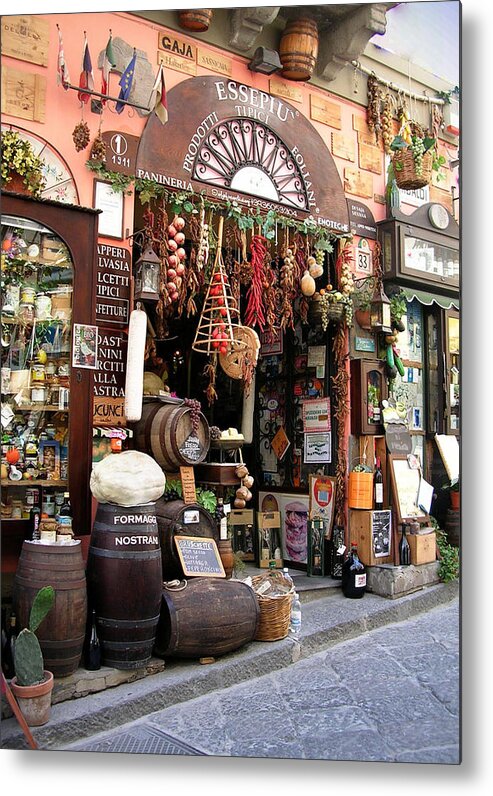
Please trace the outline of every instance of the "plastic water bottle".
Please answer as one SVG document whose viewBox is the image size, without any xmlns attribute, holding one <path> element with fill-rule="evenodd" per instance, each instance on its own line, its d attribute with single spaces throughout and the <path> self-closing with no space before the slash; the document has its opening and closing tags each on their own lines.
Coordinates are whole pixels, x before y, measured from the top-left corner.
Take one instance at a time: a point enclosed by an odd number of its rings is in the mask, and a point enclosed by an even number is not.
<svg viewBox="0 0 493 796">
<path fill-rule="evenodd" d="M 282 571 L 283 575 L 283 576 L 288 583 L 289 583 L 290 587 L 294 586 L 294 583 L 292 578 L 289 572 L 287 567 L 284 567 Z"/>
<path fill-rule="evenodd" d="M 301 628 L 301 605 L 299 595 L 295 592 L 293 596 L 292 604 L 291 608 L 290 625 L 290 633 L 293 638 L 298 638 L 300 634 Z"/>
</svg>

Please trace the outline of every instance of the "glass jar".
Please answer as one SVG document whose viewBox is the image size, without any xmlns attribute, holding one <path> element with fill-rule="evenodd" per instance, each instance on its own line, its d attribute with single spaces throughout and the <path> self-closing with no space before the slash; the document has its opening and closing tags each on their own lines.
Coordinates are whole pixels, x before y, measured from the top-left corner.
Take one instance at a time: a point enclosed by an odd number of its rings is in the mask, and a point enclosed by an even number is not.
<svg viewBox="0 0 493 796">
<path fill-rule="evenodd" d="M 35 319 L 35 314 L 34 305 L 26 302 L 22 302 L 19 306 L 19 319 L 26 324 L 33 323 Z"/>
<path fill-rule="evenodd" d="M 37 293 L 35 301 L 35 312 L 36 318 L 42 320 L 48 320 L 51 316 L 51 297 L 44 293 Z"/>
</svg>

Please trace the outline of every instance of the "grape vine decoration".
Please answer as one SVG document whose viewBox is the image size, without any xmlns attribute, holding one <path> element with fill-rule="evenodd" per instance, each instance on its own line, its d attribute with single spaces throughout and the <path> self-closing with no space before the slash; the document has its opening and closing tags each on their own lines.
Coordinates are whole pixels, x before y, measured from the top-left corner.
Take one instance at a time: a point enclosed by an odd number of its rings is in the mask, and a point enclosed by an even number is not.
<svg viewBox="0 0 493 796">
<path fill-rule="evenodd" d="M 201 406 L 200 402 L 197 400 L 188 398 L 184 398 L 184 405 L 190 409 L 190 416 L 192 427 L 194 434 L 197 434 L 200 426 Z"/>
</svg>

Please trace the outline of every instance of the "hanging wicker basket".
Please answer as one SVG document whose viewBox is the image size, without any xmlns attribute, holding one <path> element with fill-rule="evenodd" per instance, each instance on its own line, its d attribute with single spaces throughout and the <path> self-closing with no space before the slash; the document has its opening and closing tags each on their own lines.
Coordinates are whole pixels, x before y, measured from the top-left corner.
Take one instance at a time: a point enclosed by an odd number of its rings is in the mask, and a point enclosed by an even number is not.
<svg viewBox="0 0 493 796">
<path fill-rule="evenodd" d="M 255 638 L 255 640 L 262 641 L 274 641 L 283 639 L 288 635 L 289 631 L 292 599 L 294 594 L 294 586 L 291 586 L 290 591 L 283 595 L 273 596 L 256 594 L 260 610 L 259 622 Z M 281 572 L 272 572 L 272 576 L 279 580 L 286 585 L 290 585 Z M 264 575 L 260 575 L 252 578 L 253 588 L 264 579 Z"/>
<path fill-rule="evenodd" d="M 425 152 L 422 159 L 421 174 L 416 174 L 416 166 L 413 154 L 410 149 L 402 149 L 394 154 L 392 160 L 394 174 L 397 185 L 400 189 L 407 190 L 415 190 L 426 186 L 431 183 L 432 169 L 433 160 L 431 151 Z"/>
</svg>

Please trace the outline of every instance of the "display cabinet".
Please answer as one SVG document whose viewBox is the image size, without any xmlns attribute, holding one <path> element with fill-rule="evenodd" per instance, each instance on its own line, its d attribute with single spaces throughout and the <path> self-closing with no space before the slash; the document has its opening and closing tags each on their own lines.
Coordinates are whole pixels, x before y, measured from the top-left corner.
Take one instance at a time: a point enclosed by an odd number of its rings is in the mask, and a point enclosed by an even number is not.
<svg viewBox="0 0 493 796">
<path fill-rule="evenodd" d="M 382 421 L 382 401 L 388 399 L 388 387 L 383 362 L 359 359 L 353 359 L 350 364 L 351 372 L 351 433 L 358 435 L 374 434 L 379 435 L 385 433 Z"/>
<path fill-rule="evenodd" d="M 406 215 L 397 210 L 392 210 L 393 218 L 378 223 L 378 234 L 382 250 L 383 281 L 389 279 L 424 289 L 458 293 L 460 278 L 459 229 L 457 222 L 442 205 L 431 203 L 418 208 L 412 215 Z"/>
<path fill-rule="evenodd" d="M 92 445 L 92 370 L 82 367 L 72 367 L 72 332 L 74 323 L 91 326 L 94 315 L 94 278 L 96 257 L 97 211 L 45 200 L 40 201 L 5 192 L 2 198 L 1 234 L 2 240 L 2 343 L 1 354 L 2 376 L 2 479 L 2 572 L 12 570 L 24 538 L 30 538 L 30 511 L 35 502 L 45 516 L 54 515 L 65 491 L 70 493 L 74 533 L 80 536 L 91 532 L 91 498 L 89 488 Z"/>
<path fill-rule="evenodd" d="M 426 432 L 431 436 L 435 434 L 460 435 L 460 323 L 459 312 L 453 309 L 443 310 L 435 305 L 426 311 L 426 346 L 425 350 L 427 375 L 426 388 L 427 420 Z"/>
</svg>

